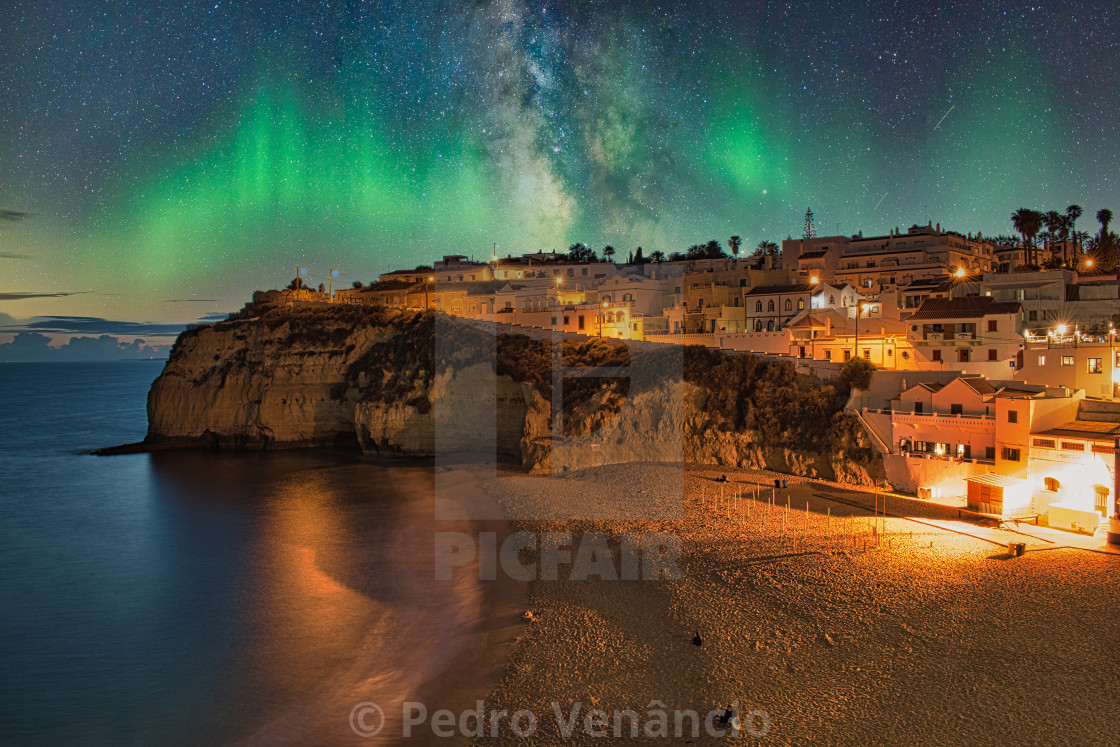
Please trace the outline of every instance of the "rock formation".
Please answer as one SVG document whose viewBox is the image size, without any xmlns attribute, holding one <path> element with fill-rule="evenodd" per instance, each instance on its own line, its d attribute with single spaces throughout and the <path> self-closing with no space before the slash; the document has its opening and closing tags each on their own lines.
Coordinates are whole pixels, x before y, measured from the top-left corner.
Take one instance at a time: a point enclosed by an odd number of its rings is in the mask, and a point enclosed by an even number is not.
<svg viewBox="0 0 1120 747">
<path fill-rule="evenodd" d="M 551 343 L 520 336 L 493 336 L 467 323 L 430 312 L 338 306 L 307 306 L 258 310 L 209 327 L 189 329 L 178 338 L 165 369 L 149 391 L 147 448 L 202 446 L 245 449 L 353 445 L 370 454 L 446 457 L 470 451 L 521 464 L 526 471 L 545 471 L 630 461 L 676 461 L 754 467 L 863 484 L 883 482 L 882 463 L 829 385 L 797 383 L 788 363 L 764 363 L 751 356 L 727 356 L 702 349 L 647 345 L 639 349 L 597 340 L 566 344 L 554 360 Z M 605 366 L 609 375 L 568 375 Z M 553 418 L 554 404 L 561 403 L 561 418 Z"/>
</svg>

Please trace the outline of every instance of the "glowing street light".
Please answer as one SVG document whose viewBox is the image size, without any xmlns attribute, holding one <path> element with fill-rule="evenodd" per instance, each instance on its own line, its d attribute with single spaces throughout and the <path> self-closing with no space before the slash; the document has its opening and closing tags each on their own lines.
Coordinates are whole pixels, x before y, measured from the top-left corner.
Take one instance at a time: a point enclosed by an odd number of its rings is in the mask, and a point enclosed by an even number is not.
<svg viewBox="0 0 1120 747">
<path fill-rule="evenodd" d="M 1063 324 L 1059 324 L 1056 328 L 1057 333 L 1060 337 L 1064 337 L 1067 331 L 1067 325 Z"/>
<path fill-rule="evenodd" d="M 954 274 L 958 279 L 963 278 L 967 275 L 967 271 L 965 267 L 961 266 L 962 267 L 958 267 Z"/>
<path fill-rule="evenodd" d="M 600 312 L 598 316 L 599 318 L 599 337 L 602 338 L 602 326 L 604 313 Z M 605 309 L 609 306 L 607 301 L 602 301 L 602 308 Z"/>
<path fill-rule="evenodd" d="M 424 287 L 425 291 L 425 309 L 430 308 L 429 299 L 429 285 L 434 282 L 434 276 L 429 276 L 426 282 Z"/>
</svg>

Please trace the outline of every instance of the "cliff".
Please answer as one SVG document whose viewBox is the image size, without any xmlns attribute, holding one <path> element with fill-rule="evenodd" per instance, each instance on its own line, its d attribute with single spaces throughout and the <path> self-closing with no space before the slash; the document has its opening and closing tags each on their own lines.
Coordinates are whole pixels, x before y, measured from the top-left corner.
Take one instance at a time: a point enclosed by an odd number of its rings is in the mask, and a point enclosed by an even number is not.
<svg viewBox="0 0 1120 747">
<path fill-rule="evenodd" d="M 680 461 L 754 467 L 863 484 L 884 481 L 882 462 L 852 417 L 842 412 L 846 388 L 797 377 L 788 363 L 767 363 L 749 355 L 727 356 L 700 348 L 624 345 L 597 340 L 565 343 L 556 358 L 550 342 L 509 335 L 494 337 L 468 324 L 431 312 L 340 306 L 280 308 L 183 332 L 149 394 L 147 447 L 284 448 L 351 444 L 368 453 L 426 456 L 482 451 L 534 472 L 624 461 Z"/>
</svg>

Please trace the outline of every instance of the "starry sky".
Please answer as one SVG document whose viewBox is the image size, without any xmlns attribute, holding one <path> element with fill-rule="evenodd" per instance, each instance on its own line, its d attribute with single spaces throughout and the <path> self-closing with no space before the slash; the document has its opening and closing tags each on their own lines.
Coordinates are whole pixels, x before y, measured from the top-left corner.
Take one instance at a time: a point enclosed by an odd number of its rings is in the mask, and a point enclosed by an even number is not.
<svg viewBox="0 0 1120 747">
<path fill-rule="evenodd" d="M 800 234 L 806 206 L 817 215 L 817 233 L 877 233 L 930 220 L 960 232 L 1011 233 L 1009 215 L 1020 206 L 1062 210 L 1072 202 L 1086 208 L 1077 228 L 1093 232 L 1098 208 L 1120 209 L 1117 146 L 1120 117 L 1120 10 L 1115 2 L 993 1 L 967 3 L 897 0 L 785 2 L 569 2 L 502 0 L 347 2 L 17 2 L 0 22 L 0 97 L 0 237 L 0 314 L 173 324 L 240 307 L 254 288 L 280 287 L 303 265 L 317 284 L 336 266 L 343 285 L 454 252 L 479 257 L 565 249 L 572 242 L 668 252 L 738 233 L 746 246 Z"/>
</svg>

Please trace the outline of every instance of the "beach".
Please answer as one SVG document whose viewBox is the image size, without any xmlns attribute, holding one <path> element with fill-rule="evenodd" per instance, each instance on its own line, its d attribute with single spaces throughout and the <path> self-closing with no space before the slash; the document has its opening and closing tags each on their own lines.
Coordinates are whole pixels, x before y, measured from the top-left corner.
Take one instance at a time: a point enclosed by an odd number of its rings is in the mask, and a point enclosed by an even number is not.
<svg viewBox="0 0 1120 747">
<path fill-rule="evenodd" d="M 479 487 L 515 516 L 556 516 L 546 520 L 513 520 L 514 530 L 533 532 L 605 533 L 616 553 L 626 533 L 667 532 L 681 537 L 680 580 L 570 580 L 562 569 L 559 579 L 532 581 L 516 646 L 500 682 L 486 698 L 486 709 L 531 710 L 539 719 L 532 736 L 520 737 L 507 728 L 479 743 L 538 744 L 595 742 L 582 721 L 587 709 L 637 713 L 640 738 L 663 743 L 714 742 L 704 728 L 673 737 L 673 711 L 722 709 L 730 704 L 753 721 L 738 736 L 767 744 L 916 744 L 1103 743 L 1116 732 L 1111 706 L 1120 678 L 1116 654 L 1119 557 L 1073 549 L 1048 549 L 1033 540 L 1022 558 L 1009 553 L 1005 544 L 1027 536 L 956 520 L 955 511 L 895 497 L 887 499 L 887 517 L 876 517 L 877 494 L 780 475 L 718 467 L 626 463 L 543 477 L 507 473 L 477 477 Z M 683 499 L 677 519 L 628 520 L 619 516 L 661 515 L 663 504 L 645 513 L 646 504 L 683 485 Z M 670 738 L 646 737 L 647 714 L 660 708 L 670 713 Z M 565 737 L 554 710 L 568 718 L 576 702 L 583 709 L 571 734 Z M 789 480 L 789 488 L 773 489 L 774 477 Z M 629 737 L 631 719 L 616 724 Z"/>
</svg>

